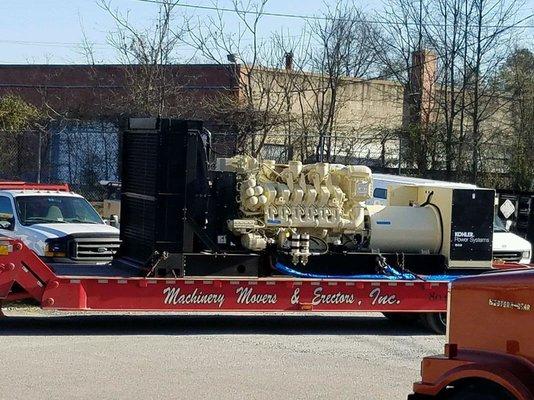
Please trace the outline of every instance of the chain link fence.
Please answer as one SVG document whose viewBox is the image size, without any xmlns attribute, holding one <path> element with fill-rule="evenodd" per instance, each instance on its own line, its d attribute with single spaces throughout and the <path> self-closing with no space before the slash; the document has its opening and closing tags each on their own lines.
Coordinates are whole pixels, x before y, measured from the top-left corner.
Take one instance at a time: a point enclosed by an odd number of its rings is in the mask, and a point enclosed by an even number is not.
<svg viewBox="0 0 534 400">
<path fill-rule="evenodd" d="M 107 189 L 100 181 L 120 181 L 120 152 L 121 144 L 119 128 L 116 123 L 101 121 L 84 122 L 76 121 L 66 121 L 50 127 L 45 131 L 0 132 L 0 181 L 59 182 L 69 183 L 73 190 L 95 203 L 105 198 Z M 374 132 L 330 135 L 331 149 L 330 162 L 367 165 L 377 172 L 398 173 L 400 146 L 398 137 L 381 135 Z M 320 136 L 315 134 L 270 134 L 266 139 L 263 135 L 255 135 L 246 139 L 255 141 L 257 150 L 261 142 L 258 155 L 264 159 L 272 159 L 282 164 L 292 159 L 315 163 Z M 491 187 L 495 186 L 506 187 L 510 184 L 510 155 L 514 150 L 509 144 L 492 143 L 483 145 L 480 152 L 480 184 Z M 247 145 L 246 140 L 233 133 L 211 133 L 212 163 L 216 157 L 230 157 Z M 439 161 L 435 170 L 429 171 L 435 179 L 445 179 L 443 162 Z M 413 166 L 402 163 L 401 173 L 405 175 L 418 175 Z"/>
<path fill-rule="evenodd" d="M 99 182 L 104 181 L 115 181 L 119 179 L 120 141 L 119 129 L 116 124 L 104 122 L 87 122 L 69 121 L 50 127 L 45 131 L 30 131 L 17 133 L 0 131 L 0 180 L 50 183 L 55 182 L 65 182 L 70 184 L 71 188 L 91 201 L 101 201 L 106 190 Z"/>
<path fill-rule="evenodd" d="M 320 142 L 328 142 L 330 149 L 328 154 L 324 152 L 323 157 L 324 161 L 348 164 L 359 164 L 377 168 L 394 168 L 398 167 L 399 151 L 399 137 L 392 137 L 387 139 L 377 140 L 372 133 L 367 132 L 359 134 L 335 134 L 322 136 L 317 134 L 305 133 L 295 133 L 290 135 L 281 133 L 271 133 L 266 136 L 262 134 L 251 134 L 245 139 L 234 133 L 212 133 L 212 145 L 214 157 L 228 157 L 241 152 L 258 156 L 263 159 L 269 159 L 274 160 L 278 163 L 286 163 L 290 160 L 299 160 L 306 163 L 315 162 L 319 160 Z"/>
</svg>

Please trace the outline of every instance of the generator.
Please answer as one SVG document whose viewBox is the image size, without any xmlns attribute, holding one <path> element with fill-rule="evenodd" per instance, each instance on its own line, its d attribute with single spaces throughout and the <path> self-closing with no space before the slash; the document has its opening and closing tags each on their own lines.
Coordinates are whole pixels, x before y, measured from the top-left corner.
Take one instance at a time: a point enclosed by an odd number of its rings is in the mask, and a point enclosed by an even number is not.
<svg viewBox="0 0 534 400">
<path fill-rule="evenodd" d="M 387 206 L 367 206 L 364 202 L 373 196 L 372 172 L 367 166 L 293 161 L 282 164 L 241 154 L 217 158 L 211 151 L 211 138 L 200 122 L 160 118 L 131 118 L 123 128 L 121 236 L 123 244 L 118 262 L 136 266 L 152 276 L 265 276 L 283 274 L 308 274 L 327 277 L 409 271 L 415 274 L 441 274 L 450 269 L 466 272 L 491 268 L 494 190 L 484 189 L 457 189 L 438 187 L 397 186 L 390 188 Z"/>
<path fill-rule="evenodd" d="M 437 246 L 435 251 L 446 257 L 448 268 L 467 269 L 473 268 L 482 269 L 491 268 L 492 258 L 493 230 L 493 219 L 494 213 L 492 204 L 495 196 L 495 191 L 491 189 L 462 189 L 422 186 L 399 186 L 390 188 L 388 192 L 389 208 L 402 207 L 417 205 L 431 209 L 435 213 L 435 218 L 429 218 L 429 221 L 433 219 L 435 224 L 432 230 L 439 232 L 438 238 L 433 244 Z M 418 233 L 415 229 L 413 235 L 419 236 L 425 233 L 421 228 Z M 379 241 L 383 233 L 375 232 Z M 428 241 L 432 235 L 428 232 Z"/>
</svg>

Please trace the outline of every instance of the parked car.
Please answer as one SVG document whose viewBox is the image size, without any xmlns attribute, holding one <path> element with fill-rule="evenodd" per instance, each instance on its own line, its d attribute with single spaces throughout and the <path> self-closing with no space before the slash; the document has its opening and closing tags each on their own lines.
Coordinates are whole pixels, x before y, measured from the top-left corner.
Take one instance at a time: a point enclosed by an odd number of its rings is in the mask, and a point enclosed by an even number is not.
<svg viewBox="0 0 534 400">
<path fill-rule="evenodd" d="M 105 263 L 111 261 L 120 246 L 119 230 L 106 224 L 97 212 L 83 196 L 70 191 L 68 185 L 31 184 L 20 182 L 0 182 L 0 235 L 21 239 L 24 243 L 38 255 L 50 263 Z"/>
</svg>

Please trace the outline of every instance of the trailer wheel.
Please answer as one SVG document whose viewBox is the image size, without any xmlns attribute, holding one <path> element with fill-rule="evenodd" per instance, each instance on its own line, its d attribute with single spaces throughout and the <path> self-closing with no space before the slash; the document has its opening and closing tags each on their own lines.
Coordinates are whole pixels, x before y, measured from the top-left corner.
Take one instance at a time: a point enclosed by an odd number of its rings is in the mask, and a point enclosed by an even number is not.
<svg viewBox="0 0 534 400">
<path fill-rule="evenodd" d="M 394 323 L 401 324 L 406 324 L 414 322 L 416 322 L 418 315 L 417 313 L 399 312 L 383 312 L 382 314 L 390 321 Z"/>
<path fill-rule="evenodd" d="M 442 335 L 446 333 L 447 319 L 447 314 L 442 312 L 442 313 L 420 313 L 420 319 L 424 326 L 435 333 Z"/>
</svg>

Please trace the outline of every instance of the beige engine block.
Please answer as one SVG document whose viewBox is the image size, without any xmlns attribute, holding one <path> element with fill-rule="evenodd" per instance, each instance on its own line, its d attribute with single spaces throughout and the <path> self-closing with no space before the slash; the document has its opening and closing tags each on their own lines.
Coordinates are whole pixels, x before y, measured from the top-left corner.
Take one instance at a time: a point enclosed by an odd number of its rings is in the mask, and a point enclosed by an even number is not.
<svg viewBox="0 0 534 400">
<path fill-rule="evenodd" d="M 218 158 L 216 170 L 236 173 L 238 177 L 237 190 L 238 194 L 237 198 L 242 214 L 242 219 L 228 221 L 230 230 L 241 237 L 243 246 L 255 251 L 262 250 L 270 243 L 276 242 L 281 247 L 286 240 L 292 242 L 292 248 L 297 247 L 295 243 L 312 235 L 320 238 L 327 243 L 339 241 L 341 235 L 364 231 L 365 210 L 363 202 L 372 197 L 372 179 L 371 170 L 365 166 L 349 166 L 325 163 L 303 164 L 298 161 L 291 161 L 287 164 L 277 164 L 272 160 L 260 160 L 243 155 L 230 158 Z M 293 251 L 294 260 L 306 263 L 308 254 L 303 254 L 299 245 L 299 251 Z"/>
</svg>

